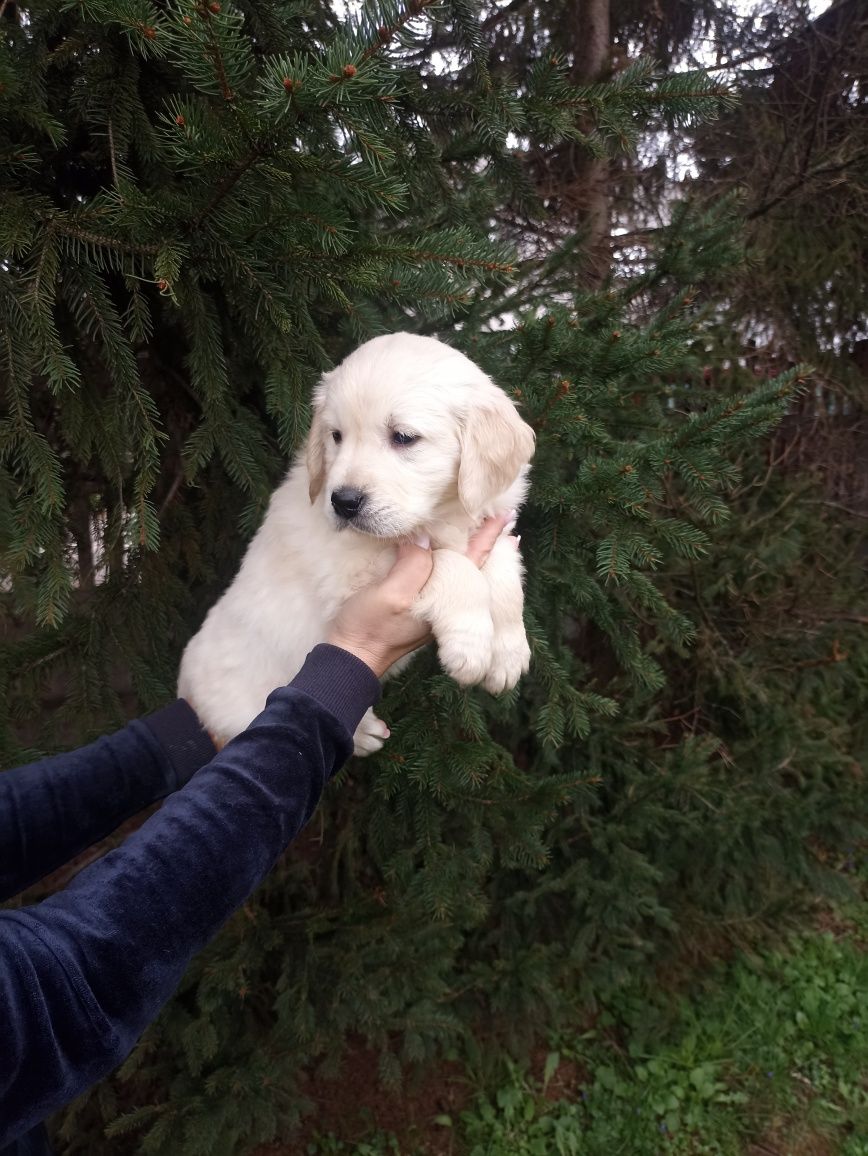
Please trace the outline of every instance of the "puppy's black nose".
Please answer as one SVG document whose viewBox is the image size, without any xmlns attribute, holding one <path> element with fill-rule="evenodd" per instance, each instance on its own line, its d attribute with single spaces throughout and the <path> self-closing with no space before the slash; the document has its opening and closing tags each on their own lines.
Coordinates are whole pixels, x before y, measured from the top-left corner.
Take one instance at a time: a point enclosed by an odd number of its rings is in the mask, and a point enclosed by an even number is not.
<svg viewBox="0 0 868 1156">
<path fill-rule="evenodd" d="M 360 511 L 366 499 L 364 492 L 358 489 L 350 487 L 340 487 L 332 492 L 331 497 L 332 506 L 339 517 L 348 521 L 353 519 Z"/>
</svg>

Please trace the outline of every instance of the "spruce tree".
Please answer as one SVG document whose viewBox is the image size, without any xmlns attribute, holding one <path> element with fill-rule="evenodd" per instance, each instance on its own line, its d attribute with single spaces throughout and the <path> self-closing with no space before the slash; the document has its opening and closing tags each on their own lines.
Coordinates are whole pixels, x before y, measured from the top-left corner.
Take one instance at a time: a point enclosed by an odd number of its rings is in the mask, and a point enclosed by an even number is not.
<svg viewBox="0 0 868 1156">
<path fill-rule="evenodd" d="M 576 236 L 530 258 L 502 213 L 544 214 L 532 183 L 532 157 L 559 144 L 600 157 L 635 143 L 638 128 L 684 125 L 726 103 L 726 90 L 700 73 L 665 74 L 639 59 L 610 77 L 579 84 L 564 59 L 545 50 L 515 75 L 495 68 L 490 23 L 465 1 L 366 4 L 349 20 L 325 4 L 123 0 L 49 1 L 37 9 L 0 4 L 0 287 L 4 408 L 0 433 L 5 761 L 82 740 L 172 697 L 179 650 L 231 576 L 273 485 L 306 432 L 309 392 L 318 375 L 364 337 L 404 327 L 458 343 L 516 399 L 539 436 L 531 499 L 520 524 L 528 565 L 527 617 L 534 665 L 518 691 L 501 699 L 459 690 L 425 653 L 388 690 L 383 707 L 393 735 L 381 756 L 342 771 L 305 836 L 187 974 L 178 995 L 119 1072 L 57 1123 L 68 1154 L 107 1146 L 177 1156 L 242 1152 L 291 1130 L 305 1111 L 303 1071 L 338 1064 L 344 1040 L 361 1037 L 377 1049 L 384 1082 L 469 1032 L 482 1013 L 515 1038 L 535 1032 L 579 998 L 604 1000 L 628 970 L 659 954 L 678 925 L 750 914 L 808 872 L 807 836 L 842 837 L 855 792 L 841 733 L 803 718 L 799 733 L 814 771 L 779 744 L 795 713 L 780 681 L 764 679 L 752 714 L 743 710 L 758 683 L 749 651 L 731 655 L 729 595 L 754 555 L 728 513 L 769 432 L 808 380 L 798 367 L 759 383 L 740 371 L 709 381 L 703 367 L 722 309 L 713 292 L 721 269 L 742 260 L 733 210 L 678 211 L 636 272 L 590 291 Z"/>
</svg>

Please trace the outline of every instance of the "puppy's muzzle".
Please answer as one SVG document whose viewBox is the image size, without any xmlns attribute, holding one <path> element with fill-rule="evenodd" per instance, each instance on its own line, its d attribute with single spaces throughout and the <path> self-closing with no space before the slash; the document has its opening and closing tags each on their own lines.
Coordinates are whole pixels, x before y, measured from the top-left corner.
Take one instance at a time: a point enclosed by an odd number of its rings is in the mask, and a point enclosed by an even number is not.
<svg viewBox="0 0 868 1156">
<path fill-rule="evenodd" d="M 331 502 L 336 514 L 342 519 L 348 522 L 356 518 L 363 508 L 366 501 L 366 494 L 361 490 L 350 487 L 340 487 L 331 493 Z"/>
</svg>

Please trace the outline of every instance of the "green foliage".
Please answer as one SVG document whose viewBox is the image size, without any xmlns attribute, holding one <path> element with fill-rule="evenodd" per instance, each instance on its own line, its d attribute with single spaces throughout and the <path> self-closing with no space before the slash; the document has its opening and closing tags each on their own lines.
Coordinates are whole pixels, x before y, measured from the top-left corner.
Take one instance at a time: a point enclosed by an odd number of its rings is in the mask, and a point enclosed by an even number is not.
<svg viewBox="0 0 868 1156">
<path fill-rule="evenodd" d="M 864 1080 L 868 1059 L 864 1026 L 864 993 L 868 975 L 868 958 L 858 937 L 868 929 L 868 908 L 863 898 L 849 909 L 851 924 L 843 939 L 814 931 L 794 936 L 780 948 L 742 955 L 675 999 L 635 982 L 616 995 L 590 1029 L 578 1034 L 562 1030 L 538 1080 L 512 1060 L 501 1058 L 494 1090 L 482 1092 L 458 1120 L 442 1115 L 434 1125 L 452 1130 L 457 1148 L 471 1156 L 609 1156 L 614 1152 L 656 1156 L 663 1150 L 686 1156 L 740 1156 L 760 1142 L 787 1152 L 811 1144 L 849 1156 L 868 1153 L 868 1089 Z M 376 1156 L 397 1150 L 413 1156 L 425 1146 L 400 1144 L 395 1137 L 380 1132 L 352 1145 L 327 1136 L 310 1145 L 311 1154 L 345 1153 L 349 1156 Z"/>
<path fill-rule="evenodd" d="M 340 348 L 424 311 L 441 320 L 483 285 L 492 289 L 512 271 L 511 254 L 485 227 L 486 218 L 509 193 L 502 163 L 507 132 L 535 135 L 557 75 L 561 111 L 544 129 L 548 141 L 571 141 L 589 117 L 602 138 L 626 143 L 650 106 L 679 118 L 686 114 L 683 78 L 661 79 L 641 61 L 608 85 L 572 90 L 553 62 L 522 89 L 494 91 L 481 68 L 475 87 L 462 89 L 460 102 L 403 66 L 401 53 L 423 38 L 426 3 L 364 7 L 358 20 L 339 24 L 327 6 L 276 3 L 270 15 L 233 2 L 217 5 L 185 0 L 161 9 L 144 0 L 97 0 L 76 6 L 53 0 L 25 19 L 6 20 L 0 48 L 0 173 L 0 248 L 11 257 L 0 269 L 0 367 L 8 394 L 0 441 L 11 531 L 3 561 L 14 581 L 36 581 L 40 623 L 54 626 L 67 611 L 70 581 L 63 578 L 63 507 L 75 474 L 91 475 L 96 505 L 106 511 L 119 549 L 156 550 L 166 498 L 165 467 L 171 455 L 184 482 L 202 484 L 214 459 L 253 505 L 248 521 L 255 521 L 278 458 L 296 445 L 312 380 Z M 461 3 L 438 10 L 438 20 L 453 19 L 480 66 L 478 24 L 472 6 Z M 695 112 L 718 91 L 700 78 Z"/>
<path fill-rule="evenodd" d="M 738 1156 L 767 1134 L 774 1144 L 795 1144 L 799 1134 L 836 1144 L 834 1150 L 854 1156 L 864 1155 L 868 1115 L 863 995 L 868 977 L 868 958 L 859 944 L 815 933 L 794 938 L 785 949 L 742 958 L 672 1006 L 644 988 L 627 989 L 580 1039 L 561 1036 L 560 1050 L 549 1054 L 542 1088 L 514 1065 L 507 1064 L 508 1079 L 492 1097 L 485 1096 L 462 1116 L 460 1134 L 471 1156 L 573 1156 L 608 1156 L 613 1152 L 657 1156 L 663 1144 L 672 1153 Z M 581 1073 L 574 1098 L 552 1102 L 545 1087 L 562 1066 Z"/>
<path fill-rule="evenodd" d="M 307 1147 L 308 1156 L 349 1156 L 350 1152 L 354 1156 L 400 1156 L 401 1150 L 395 1137 L 386 1133 L 377 1133 L 368 1139 L 356 1144 L 350 1145 L 343 1142 L 331 1135 L 325 1136 L 311 1142 Z"/>
<path fill-rule="evenodd" d="M 705 117 L 726 93 L 705 78 L 633 63 L 608 83 L 577 88 L 552 54 L 510 79 L 492 65 L 488 25 L 472 3 L 367 4 L 346 22 L 326 4 L 123 0 L 49 1 L 23 19 L 8 7 L 0 47 L 0 322 L 0 542 L 3 574 L 2 739 L 5 760 L 83 740 L 172 696 L 179 650 L 230 577 L 273 484 L 307 428 L 309 392 L 319 373 L 360 340 L 389 329 L 435 333 L 463 347 L 516 399 L 538 436 L 532 493 L 521 520 L 533 669 L 516 692 L 499 700 L 457 689 L 425 654 L 387 690 L 383 708 L 393 734 L 382 755 L 342 771 L 305 836 L 187 974 L 178 994 L 118 1074 L 68 1112 L 60 1131 L 68 1155 L 95 1150 L 107 1125 L 122 1151 L 227 1156 L 289 1132 L 308 1109 L 298 1075 L 305 1066 L 334 1067 L 347 1036 L 376 1048 L 384 1084 L 440 1053 L 483 1015 L 518 1040 L 542 1029 L 576 1001 L 599 1002 L 697 928 L 761 923 L 823 877 L 822 854 L 858 834 L 865 790 L 855 763 L 865 745 L 868 657 L 854 612 L 857 537 L 807 503 L 817 491 L 769 468 L 767 433 L 812 380 L 797 369 L 760 380 L 735 357 L 719 375 L 705 372 L 727 312 L 718 290 L 722 271 L 740 258 L 735 209 L 678 209 L 631 276 L 613 276 L 600 293 L 582 292 L 576 237 L 529 262 L 498 225 L 502 209 L 544 215 L 528 175 L 537 146 L 600 153 L 634 143 L 638 131 Z M 455 59 L 431 66 L 431 43 L 454 35 Z"/>
<path fill-rule="evenodd" d="M 470 1156 L 575 1156 L 584 1151 L 582 1144 L 581 1112 L 578 1105 L 565 1102 L 553 1106 L 540 1104 L 536 1093 L 517 1068 L 509 1065 L 510 1082 L 497 1090 L 492 1102 L 484 1099 L 470 1112 L 463 1114 L 462 1122 Z"/>
</svg>

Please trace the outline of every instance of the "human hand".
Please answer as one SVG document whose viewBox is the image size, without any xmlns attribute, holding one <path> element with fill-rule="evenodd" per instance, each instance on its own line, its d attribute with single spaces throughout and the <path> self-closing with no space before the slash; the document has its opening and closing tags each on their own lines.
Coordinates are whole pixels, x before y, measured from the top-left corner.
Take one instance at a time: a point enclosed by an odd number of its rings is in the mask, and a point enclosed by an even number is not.
<svg viewBox="0 0 868 1156">
<path fill-rule="evenodd" d="M 412 607 L 431 575 L 434 558 L 429 547 L 410 543 L 401 543 L 394 566 L 383 580 L 360 589 L 344 603 L 330 629 L 327 642 L 353 654 L 367 664 L 379 678 L 398 660 L 431 640 L 429 626 L 413 614 Z M 468 558 L 481 568 L 501 534 L 515 519 L 515 512 L 508 512 L 486 520 L 470 539 L 466 553 Z"/>
</svg>

